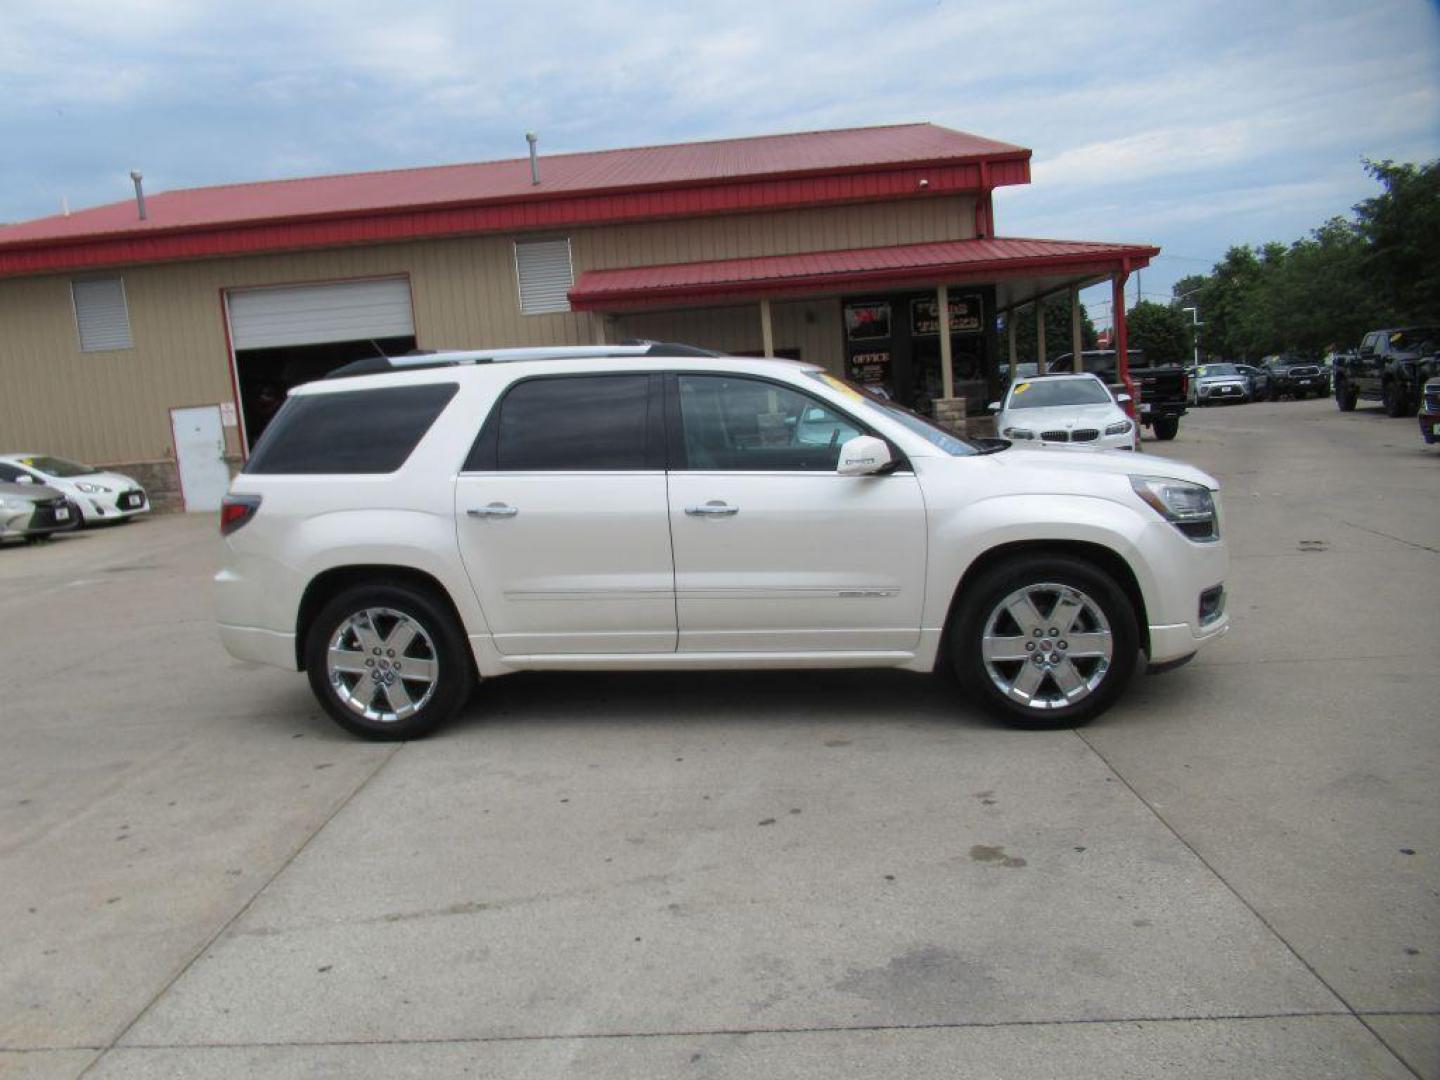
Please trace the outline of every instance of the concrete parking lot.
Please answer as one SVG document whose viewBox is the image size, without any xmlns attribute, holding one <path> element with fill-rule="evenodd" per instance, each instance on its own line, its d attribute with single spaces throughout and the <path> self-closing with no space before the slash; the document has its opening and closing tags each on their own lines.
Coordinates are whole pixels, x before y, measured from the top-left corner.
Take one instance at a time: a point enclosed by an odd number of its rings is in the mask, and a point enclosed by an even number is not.
<svg viewBox="0 0 1440 1080">
<path fill-rule="evenodd" d="M 1422 447 L 1414 423 L 1318 400 L 1192 412 L 1174 444 L 1146 444 L 1220 476 L 1232 555 L 1232 635 L 1185 669 L 1136 682 L 1115 710 L 1081 731 L 1015 732 L 992 725 L 941 680 L 894 673 L 513 676 L 482 687 L 461 722 L 424 743 L 380 747 L 349 739 L 318 712 L 303 677 L 230 661 L 210 622 L 208 583 L 217 551 L 213 519 L 167 517 L 0 552 L 0 1077 L 553 1077 L 1440 1077 L 1440 686 L 1435 659 L 1440 633 L 1440 450 Z"/>
</svg>

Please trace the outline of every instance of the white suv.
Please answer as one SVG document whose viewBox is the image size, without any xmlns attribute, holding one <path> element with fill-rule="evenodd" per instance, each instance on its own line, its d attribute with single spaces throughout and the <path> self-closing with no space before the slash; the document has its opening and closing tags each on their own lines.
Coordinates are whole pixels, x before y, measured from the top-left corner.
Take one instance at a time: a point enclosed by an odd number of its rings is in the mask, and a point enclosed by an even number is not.
<svg viewBox="0 0 1440 1080">
<path fill-rule="evenodd" d="M 1144 651 L 1152 671 L 1177 665 L 1228 630 L 1222 585 L 1228 568 L 1213 478 L 1187 465 L 1130 453 L 1018 448 L 1001 440 L 965 441 L 810 364 L 714 355 L 683 346 L 653 345 L 441 354 L 359 364 L 293 391 L 225 500 L 223 567 L 216 577 L 221 638 L 234 657 L 307 671 L 318 700 L 344 728 L 367 737 L 394 739 L 420 736 L 458 712 L 478 679 L 526 669 L 608 670 L 887 667 L 926 672 L 950 665 L 970 695 L 1019 726 L 1075 726 L 1114 702 Z"/>
</svg>

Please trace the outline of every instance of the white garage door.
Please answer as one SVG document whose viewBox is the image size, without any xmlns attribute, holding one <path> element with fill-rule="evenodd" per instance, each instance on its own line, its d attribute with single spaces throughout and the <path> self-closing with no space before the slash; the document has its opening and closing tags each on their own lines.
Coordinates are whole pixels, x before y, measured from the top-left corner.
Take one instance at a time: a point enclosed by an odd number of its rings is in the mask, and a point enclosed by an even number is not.
<svg viewBox="0 0 1440 1080">
<path fill-rule="evenodd" d="M 315 285 L 239 290 L 226 293 L 233 347 L 238 350 L 410 336 L 414 334 L 408 279 L 395 278 Z"/>
</svg>

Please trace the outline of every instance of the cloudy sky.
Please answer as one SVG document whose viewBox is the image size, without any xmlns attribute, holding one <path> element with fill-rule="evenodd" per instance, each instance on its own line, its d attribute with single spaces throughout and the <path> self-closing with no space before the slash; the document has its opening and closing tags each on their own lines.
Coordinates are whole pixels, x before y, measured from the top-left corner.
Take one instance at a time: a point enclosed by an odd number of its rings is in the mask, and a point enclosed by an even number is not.
<svg viewBox="0 0 1440 1080">
<path fill-rule="evenodd" d="M 1360 159 L 1426 160 L 1440 155 L 1440 5 L 1425 0 L 1128 2 L 793 0 L 530 2 L 330 0 L 0 0 L 0 222 L 25 219 L 129 196 L 128 169 L 143 169 L 148 190 L 290 176 L 522 156 L 526 128 L 540 131 L 542 153 L 925 119 L 1033 148 L 1034 184 L 1000 191 L 996 217 L 1004 235 L 1154 241 L 1166 252 L 1142 277 L 1143 292 L 1166 296 L 1174 278 L 1205 269 L 1233 243 L 1290 240 L 1374 192 Z"/>
</svg>

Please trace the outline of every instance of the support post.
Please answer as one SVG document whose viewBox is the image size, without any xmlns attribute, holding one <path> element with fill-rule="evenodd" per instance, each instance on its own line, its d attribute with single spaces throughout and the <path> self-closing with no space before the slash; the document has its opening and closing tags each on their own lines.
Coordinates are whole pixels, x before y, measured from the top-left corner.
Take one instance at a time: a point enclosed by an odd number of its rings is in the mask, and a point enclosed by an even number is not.
<svg viewBox="0 0 1440 1080">
<path fill-rule="evenodd" d="M 1072 286 L 1070 293 L 1071 315 L 1071 338 L 1073 362 L 1072 370 L 1078 373 L 1083 371 L 1083 339 L 1078 286 Z"/>
<path fill-rule="evenodd" d="M 774 353 L 774 341 L 772 321 L 771 303 L 770 299 L 761 299 L 760 307 L 763 353 L 766 357 L 772 357 Z"/>
<path fill-rule="evenodd" d="M 1048 374 L 1048 364 L 1046 358 L 1045 324 L 1044 315 L 1045 306 L 1043 300 L 1037 299 L 1034 303 L 1036 318 L 1036 325 L 1037 373 L 1041 375 Z"/>
<path fill-rule="evenodd" d="M 951 333 L 950 328 L 948 286 L 941 283 L 937 289 L 941 370 L 943 397 L 948 400 L 954 398 L 954 388 Z"/>
<path fill-rule="evenodd" d="M 1125 290 L 1129 270 L 1114 274 L 1112 278 L 1112 309 L 1113 315 L 1112 332 L 1113 342 L 1116 353 L 1116 377 L 1132 399 L 1126 406 L 1127 413 L 1133 418 L 1137 415 L 1138 409 L 1133 381 L 1130 375 L 1128 361 L 1128 336 L 1126 322 L 1126 305 Z"/>
<path fill-rule="evenodd" d="M 1012 380 L 1018 361 L 1017 336 L 1016 321 L 1017 309 L 1012 307 L 1006 313 L 1006 320 L 1008 344 L 1008 356 Z"/>
</svg>

